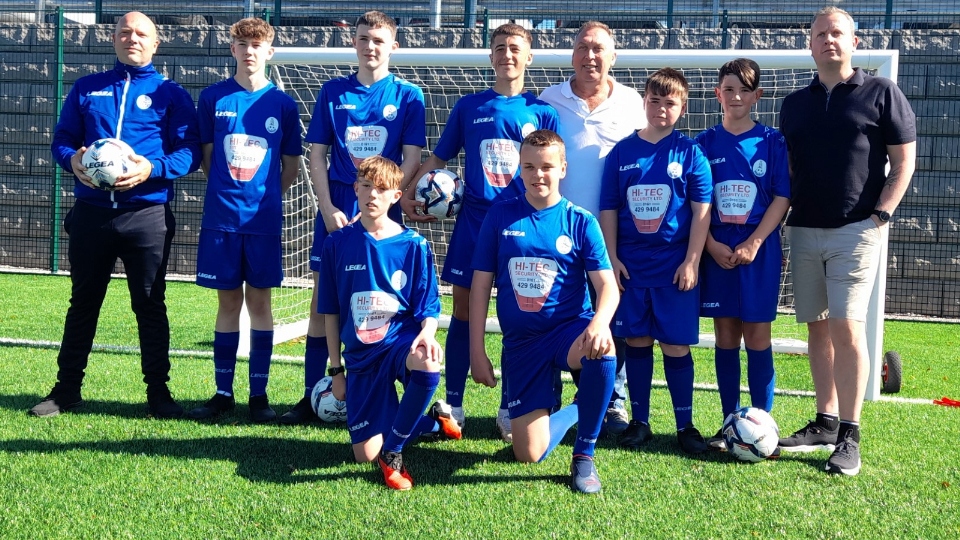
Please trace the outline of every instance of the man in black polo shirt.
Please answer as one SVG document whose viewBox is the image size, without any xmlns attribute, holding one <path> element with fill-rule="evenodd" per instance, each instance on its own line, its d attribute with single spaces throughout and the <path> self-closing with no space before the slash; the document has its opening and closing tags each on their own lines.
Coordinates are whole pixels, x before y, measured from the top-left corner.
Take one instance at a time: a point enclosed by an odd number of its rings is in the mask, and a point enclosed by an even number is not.
<svg viewBox="0 0 960 540">
<path fill-rule="evenodd" d="M 822 8 L 812 23 L 810 47 L 818 72 L 811 85 L 787 96 L 781 108 L 780 128 L 787 141 L 792 185 L 791 201 L 793 210 L 786 224 L 792 255 L 797 321 L 808 323 L 810 364 L 816 392 L 818 418 L 780 443 L 781 450 L 802 452 L 826 449 L 833 451 L 825 467 L 827 472 L 854 475 L 860 471 L 860 415 L 869 372 L 865 325 L 868 303 L 880 263 L 881 233 L 904 194 L 915 168 L 916 148 L 915 114 L 895 82 L 868 74 L 852 66 L 852 55 L 858 44 L 852 16 L 837 7 Z M 884 171 L 889 159 L 889 172 Z"/>
</svg>

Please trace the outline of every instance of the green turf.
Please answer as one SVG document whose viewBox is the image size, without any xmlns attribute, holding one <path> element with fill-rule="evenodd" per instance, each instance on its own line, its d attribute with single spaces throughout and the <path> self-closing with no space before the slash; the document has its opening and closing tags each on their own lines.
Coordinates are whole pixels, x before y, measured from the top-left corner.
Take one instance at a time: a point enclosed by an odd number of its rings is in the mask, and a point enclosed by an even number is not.
<svg viewBox="0 0 960 540">
<path fill-rule="evenodd" d="M 470 384 L 466 396 L 468 419 L 464 441 L 419 444 L 404 453 L 417 486 L 409 494 L 386 491 L 371 467 L 353 463 L 344 428 L 321 424 L 290 428 L 250 425 L 245 404 L 216 422 L 159 421 L 147 417 L 137 354 L 92 353 L 83 395 L 88 404 L 76 412 L 51 419 L 31 419 L 24 412 L 44 396 L 55 379 L 55 350 L 5 345 L 0 350 L 0 538 L 412 538 L 722 538 L 734 536 L 789 538 L 960 538 L 960 453 L 957 449 L 960 409 L 887 402 L 867 402 L 864 411 L 864 470 L 855 478 L 836 478 L 822 473 L 826 453 L 790 456 L 775 462 L 743 465 L 717 453 L 696 460 L 678 453 L 667 389 L 654 388 L 652 398 L 654 441 L 640 452 L 621 451 L 609 437 L 601 439 L 596 458 L 605 489 L 599 497 L 575 496 L 566 486 L 572 436 L 541 465 L 514 464 L 510 448 L 498 440 L 494 420 L 499 393 Z M 905 356 L 905 395 L 912 397 L 958 396 L 957 326 L 894 322 L 887 325 L 887 345 Z M 0 335 L 7 338 L 59 340 L 69 284 L 65 278 L 0 275 Z M 174 348 L 208 348 L 213 299 L 190 284 L 171 284 L 169 295 Z M 170 388 L 186 407 L 194 407 L 210 396 L 213 374 L 208 358 L 175 357 Z M 108 296 L 98 342 L 134 345 L 136 336 L 121 280 Z M 295 402 L 302 387 L 302 365 L 280 361 L 271 368 L 271 399 L 281 414 Z M 774 415 L 786 431 L 800 427 L 814 410 L 812 398 L 777 396 Z M 805 356 L 777 356 L 778 387 L 800 389 L 811 387 Z M 699 390 L 695 395 L 695 422 L 707 433 L 720 424 L 717 393 Z M 695 354 L 699 381 L 713 380 L 709 350 Z M 245 364 L 240 363 L 237 384 L 238 396 L 246 395 Z"/>
</svg>

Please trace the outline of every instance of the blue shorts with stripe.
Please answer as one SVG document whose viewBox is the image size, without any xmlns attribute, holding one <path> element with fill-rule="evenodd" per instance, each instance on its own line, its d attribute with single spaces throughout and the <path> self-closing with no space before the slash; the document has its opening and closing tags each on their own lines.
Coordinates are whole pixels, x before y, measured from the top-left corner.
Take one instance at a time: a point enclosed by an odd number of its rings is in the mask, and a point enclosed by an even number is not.
<svg viewBox="0 0 960 540">
<path fill-rule="evenodd" d="M 359 207 L 353 183 L 349 184 L 330 180 L 329 185 L 331 200 L 334 206 L 344 213 L 348 221 L 353 219 L 359 212 Z M 311 247 L 309 264 L 311 271 L 320 272 L 320 258 L 324 241 L 329 234 L 322 217 L 318 211 L 315 221 L 314 239 Z M 397 223 L 403 224 L 402 210 L 398 202 L 388 210 L 388 216 Z"/>
<path fill-rule="evenodd" d="M 539 409 L 551 409 L 557 404 L 554 389 L 555 370 L 571 371 L 566 361 L 569 349 L 586 328 L 591 320 L 586 318 L 578 318 L 559 325 L 548 334 L 518 346 L 505 344 L 502 359 L 502 369 L 508 404 L 509 418 L 516 418 Z"/>
<path fill-rule="evenodd" d="M 281 237 L 277 235 L 257 235 L 206 229 L 201 229 L 198 243 L 196 284 L 204 287 L 219 290 L 231 290 L 239 288 L 245 281 L 249 286 L 262 289 L 280 287 L 283 277 Z"/>
<path fill-rule="evenodd" d="M 701 290 L 700 295 L 700 317 L 732 317 L 753 323 L 772 322 L 776 317 L 782 268 L 782 253 L 779 229 L 769 235 L 761 245 L 752 263 L 738 266 L 728 270 L 720 267 L 708 253 L 703 254 L 700 275 Z M 734 248 L 749 237 L 753 229 L 735 231 L 733 227 L 723 227 L 710 231 L 717 241 Z"/>
<path fill-rule="evenodd" d="M 347 423 L 352 444 L 358 444 L 377 435 L 388 433 L 392 428 L 399 406 L 399 401 L 395 382 L 399 381 L 404 387 L 409 382 L 410 372 L 406 368 L 406 362 L 409 352 L 409 342 L 406 347 L 395 346 L 373 370 L 353 371 L 349 370 L 349 361 L 344 364 L 347 368 L 346 385 Z"/>
<path fill-rule="evenodd" d="M 476 245 L 476 241 L 479 236 L 485 213 L 471 212 L 465 204 L 458 215 L 449 243 L 440 279 L 451 284 L 470 289 L 471 285 L 473 272 L 472 261 Z"/>
<path fill-rule="evenodd" d="M 661 343 L 673 345 L 693 345 L 699 342 L 699 314 L 700 294 L 699 285 L 688 291 L 681 291 L 674 285 L 666 287 L 650 288 L 627 288 L 622 294 L 614 319 L 613 332 L 615 336 L 624 338 L 643 337 L 652 337 Z"/>
</svg>

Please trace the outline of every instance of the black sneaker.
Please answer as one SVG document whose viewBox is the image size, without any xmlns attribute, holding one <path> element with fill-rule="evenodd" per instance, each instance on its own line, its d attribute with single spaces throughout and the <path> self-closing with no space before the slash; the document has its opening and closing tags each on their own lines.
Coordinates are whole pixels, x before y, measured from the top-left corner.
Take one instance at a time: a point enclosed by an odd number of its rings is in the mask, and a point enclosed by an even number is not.
<svg viewBox="0 0 960 540">
<path fill-rule="evenodd" d="M 279 424 L 292 425 L 303 424 L 318 420 L 318 418 L 312 408 L 310 397 L 304 397 L 291 409 L 279 417 Z"/>
<path fill-rule="evenodd" d="M 260 423 L 266 423 L 275 421 L 278 418 L 276 413 L 269 405 L 267 395 L 261 395 L 259 396 L 251 396 L 248 403 L 251 422 Z"/>
<path fill-rule="evenodd" d="M 631 420 L 628 426 L 620 436 L 618 444 L 622 447 L 636 450 L 642 445 L 652 440 L 653 436 L 651 429 L 647 423 Z"/>
<path fill-rule="evenodd" d="M 47 396 L 39 403 L 29 410 L 29 415 L 37 417 L 53 417 L 84 404 L 79 391 L 65 391 L 55 386 Z"/>
<path fill-rule="evenodd" d="M 706 442 L 709 449 L 724 452 L 727 450 L 726 444 L 723 438 L 722 429 L 720 429 L 715 435 L 709 438 Z"/>
<path fill-rule="evenodd" d="M 202 406 L 189 411 L 188 416 L 194 419 L 208 419 L 216 417 L 223 413 L 234 409 L 235 405 L 235 398 L 232 396 L 227 396 L 223 394 L 217 393 Z"/>
<path fill-rule="evenodd" d="M 677 432 L 678 441 L 682 451 L 689 454 L 699 454 L 705 452 L 708 447 L 706 442 L 700 433 L 692 423 L 687 423 L 685 427 Z"/>
<path fill-rule="evenodd" d="M 179 418 L 183 416 L 184 412 L 183 408 L 174 401 L 166 384 L 152 385 L 147 387 L 147 403 L 150 414 L 154 417 L 164 419 L 175 418 Z"/>
<path fill-rule="evenodd" d="M 820 450 L 834 451 L 839 432 L 839 428 L 833 430 L 829 430 L 818 424 L 814 421 L 809 421 L 805 427 L 797 431 L 788 438 L 781 438 L 779 441 L 779 446 L 783 452 L 810 452 Z"/>
<path fill-rule="evenodd" d="M 573 457 L 571 464 L 571 489 L 577 492 L 587 494 L 595 494 L 601 492 L 601 483 L 597 473 L 593 459 L 587 456 L 578 455 Z"/>
<path fill-rule="evenodd" d="M 861 462 L 859 448 L 859 443 L 850 436 L 848 436 L 837 444 L 836 443 L 835 449 L 826 464 L 825 471 L 832 474 L 841 474 L 849 476 L 854 476 L 858 474 L 861 468 Z"/>
</svg>

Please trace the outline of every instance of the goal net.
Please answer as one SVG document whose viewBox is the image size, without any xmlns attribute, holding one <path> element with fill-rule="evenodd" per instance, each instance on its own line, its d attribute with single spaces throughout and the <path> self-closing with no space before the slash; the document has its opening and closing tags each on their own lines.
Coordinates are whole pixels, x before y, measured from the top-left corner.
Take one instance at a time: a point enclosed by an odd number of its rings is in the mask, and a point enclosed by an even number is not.
<svg viewBox="0 0 960 540">
<path fill-rule="evenodd" d="M 780 105 L 786 95 L 809 84 L 814 74 L 814 66 L 808 51 L 746 50 L 666 50 L 628 51 L 620 50 L 612 73 L 618 81 L 642 92 L 647 77 L 655 70 L 667 66 L 681 69 L 691 86 L 687 112 L 676 127 L 691 137 L 721 121 L 721 110 L 713 92 L 719 66 L 729 60 L 742 56 L 753 58 L 762 67 L 761 84 L 765 93 L 756 108 L 756 119 L 766 125 L 776 127 Z M 435 146 L 451 109 L 461 96 L 492 87 L 494 77 L 486 50 L 434 49 L 400 49 L 391 58 L 391 69 L 395 74 L 417 85 L 423 90 L 427 109 L 427 136 L 429 149 Z M 304 131 L 309 124 L 315 100 L 322 84 L 333 78 L 348 75 L 356 70 L 356 52 L 350 48 L 277 48 L 270 70 L 273 80 L 299 103 Z M 537 94 L 550 85 L 563 82 L 570 75 L 571 50 L 535 50 L 533 64 L 527 71 L 526 87 Z M 805 352 L 805 344 L 800 339 L 805 329 L 795 324 L 793 316 L 793 291 L 789 260 L 789 246 L 784 242 L 785 263 L 781 282 L 780 311 L 785 314 L 775 326 L 775 337 L 787 344 L 779 350 Z M 890 78 L 896 78 L 896 51 L 858 51 L 856 64 Z M 415 227 L 433 244 L 438 264 L 442 265 L 453 222 L 448 221 Z M 460 173 L 463 154 L 448 163 L 448 168 Z M 304 165 L 299 185 L 309 186 Z M 703 330 L 712 332 L 711 322 L 705 319 Z M 311 218 L 310 212 L 303 211 L 300 217 Z"/>
</svg>

